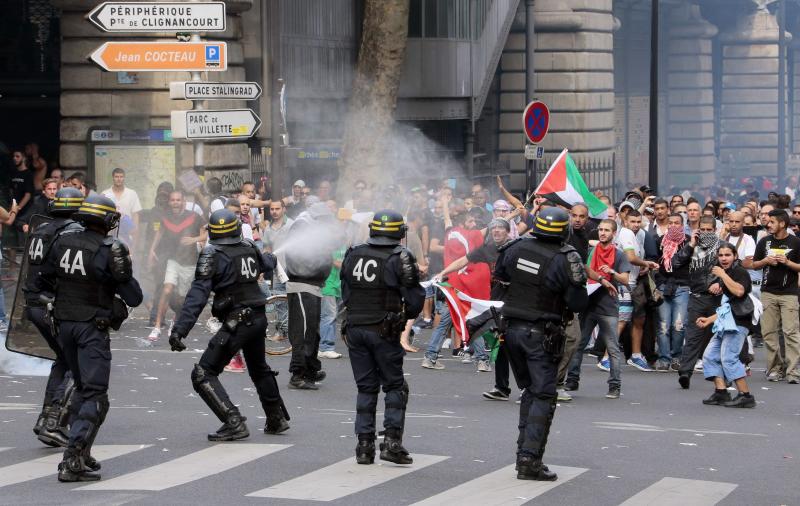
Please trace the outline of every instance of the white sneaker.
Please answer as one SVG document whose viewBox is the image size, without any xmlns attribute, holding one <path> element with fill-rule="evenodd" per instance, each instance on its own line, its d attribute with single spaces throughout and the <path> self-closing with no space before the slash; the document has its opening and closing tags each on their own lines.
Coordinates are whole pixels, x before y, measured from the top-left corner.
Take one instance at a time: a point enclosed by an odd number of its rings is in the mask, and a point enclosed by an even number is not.
<svg viewBox="0 0 800 506">
<path fill-rule="evenodd" d="M 480 360 L 482 361 L 478 361 L 477 370 L 479 372 L 492 372 L 492 369 L 488 361 L 484 360 Z"/>
<path fill-rule="evenodd" d="M 330 351 L 322 351 L 318 352 L 318 358 L 334 359 L 338 359 L 342 357 L 342 354 L 337 352 L 333 350 L 328 350 Z"/>
<path fill-rule="evenodd" d="M 461 361 L 463 363 L 467 364 L 472 363 L 473 359 L 473 358 L 470 354 L 466 353 L 465 352 Z"/>
<path fill-rule="evenodd" d="M 557 390 L 557 401 L 562 402 L 570 402 L 574 399 L 573 398 L 566 390 L 562 388 Z"/>
<path fill-rule="evenodd" d="M 159 340 L 161 336 L 161 329 L 158 327 L 154 327 L 151 331 L 148 337 L 148 341 L 154 342 Z"/>
<path fill-rule="evenodd" d="M 701 359 L 697 361 L 694 367 L 694 371 L 698 372 L 702 372 L 703 370 L 703 364 L 702 359 Z"/>
<path fill-rule="evenodd" d="M 445 369 L 445 365 L 439 362 L 434 362 L 427 358 L 424 358 L 421 364 L 421 367 L 428 369 L 432 369 L 439 370 Z"/>
</svg>

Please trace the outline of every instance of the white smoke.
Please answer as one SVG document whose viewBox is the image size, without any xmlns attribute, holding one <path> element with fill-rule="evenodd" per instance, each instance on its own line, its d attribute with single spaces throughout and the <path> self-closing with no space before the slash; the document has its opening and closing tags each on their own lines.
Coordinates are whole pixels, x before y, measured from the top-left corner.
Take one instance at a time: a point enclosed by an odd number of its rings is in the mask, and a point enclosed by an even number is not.
<svg viewBox="0 0 800 506">
<path fill-rule="evenodd" d="M 6 349 L 5 343 L 6 339 L 5 335 L 0 335 L 0 373 L 13 375 L 32 376 L 48 376 L 53 362 L 49 360 L 29 356 L 13 352 Z"/>
</svg>

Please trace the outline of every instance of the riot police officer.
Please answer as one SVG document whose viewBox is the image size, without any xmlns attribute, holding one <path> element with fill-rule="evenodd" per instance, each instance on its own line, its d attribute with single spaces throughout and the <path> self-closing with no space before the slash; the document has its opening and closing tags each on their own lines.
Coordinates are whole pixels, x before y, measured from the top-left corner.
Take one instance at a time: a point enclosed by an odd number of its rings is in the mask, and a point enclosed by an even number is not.
<svg viewBox="0 0 800 506">
<path fill-rule="evenodd" d="M 421 287 L 415 258 L 411 252 L 399 244 L 407 229 L 401 214 L 391 210 L 377 211 L 369 225 L 369 238 L 367 243 L 350 248 L 344 258 L 341 273 L 343 301 L 347 309 L 346 326 L 346 338 L 351 365 L 358 390 L 356 410 L 355 432 L 357 436 L 356 459 L 359 464 L 373 464 L 375 455 L 375 441 L 376 409 L 381 385 L 385 393 L 384 427 L 386 436 L 380 447 L 380 459 L 400 464 L 411 464 L 413 460 L 402 444 L 406 405 L 408 400 L 409 390 L 403 376 L 403 358 L 405 353 L 400 343 L 400 335 L 407 320 L 415 318 L 421 310 L 425 299 L 425 290 Z"/>
<path fill-rule="evenodd" d="M 55 283 L 55 306 L 54 315 L 58 323 L 58 342 L 76 384 L 76 400 L 71 403 L 69 441 L 59 468 L 58 479 L 63 482 L 92 481 L 100 479 L 100 475 L 93 472 L 100 469 L 100 465 L 91 455 L 91 447 L 109 409 L 108 390 L 111 357 L 109 327 L 117 330 L 127 316 L 127 306 L 138 306 L 142 300 L 142 293 L 138 283 L 133 277 L 131 261 L 127 247 L 115 238 L 107 236 L 108 232 L 117 226 L 120 216 L 112 199 L 96 194 L 86 197 L 73 218 L 85 225 L 85 230 L 74 232 L 63 231 L 51 248 L 34 286 L 38 290 L 43 290 Z"/>
<path fill-rule="evenodd" d="M 529 236 L 510 243 L 501 253 L 496 265 L 495 273 L 496 279 L 509 284 L 503 300 L 502 314 L 505 325 L 505 342 L 511 367 L 522 393 L 518 426 L 519 430 L 517 460 L 517 479 L 551 481 L 558 477 L 544 465 L 542 460 L 556 407 L 556 380 L 558 363 L 564 347 L 566 322 L 570 312 L 581 312 L 589 302 L 585 286 L 586 276 L 580 256 L 574 248 L 563 243 L 569 234 L 569 214 L 560 208 L 550 207 L 543 210 L 536 216 L 532 232 L 533 237 Z"/>
<path fill-rule="evenodd" d="M 23 291 L 25 299 L 25 316 L 36 328 L 54 353 L 55 357 L 47 382 L 42 410 L 33 429 L 39 440 L 48 445 L 66 447 L 68 442 L 67 433 L 67 417 L 68 397 L 64 395 L 74 390 L 69 369 L 53 331 L 55 327 L 47 308 L 48 303 L 52 302 L 56 288 L 50 284 L 40 291 L 35 286 L 36 279 L 55 239 L 64 231 L 80 231 L 84 228 L 70 218 L 78 211 L 84 199 L 83 193 L 73 187 L 65 187 L 57 192 L 54 200 L 49 202 L 48 213 L 53 219 L 37 227 L 31 232 L 27 254 L 27 262 L 28 266 Z"/>
<path fill-rule="evenodd" d="M 270 434 L 282 433 L 290 428 L 287 422 L 289 416 L 282 401 L 275 377 L 276 373 L 266 364 L 264 338 L 266 331 L 265 298 L 258 285 L 259 276 L 271 277 L 276 261 L 274 255 L 261 253 L 253 241 L 242 239 L 240 220 L 231 210 L 221 209 L 211 213 L 208 227 L 210 244 L 204 248 L 198 259 L 194 280 L 169 338 L 172 351 L 183 351 L 186 347 L 182 341 L 188 334 L 205 306 L 212 290 L 215 294 L 211 313 L 224 323 L 210 341 L 198 364 L 194 365 L 191 378 L 194 389 L 223 424 L 215 433 L 208 434 L 209 441 L 232 441 L 249 437 L 246 419 L 231 401 L 218 377 L 235 354 L 242 350 L 250 377 L 254 384 L 267 418 L 264 432 Z"/>
</svg>

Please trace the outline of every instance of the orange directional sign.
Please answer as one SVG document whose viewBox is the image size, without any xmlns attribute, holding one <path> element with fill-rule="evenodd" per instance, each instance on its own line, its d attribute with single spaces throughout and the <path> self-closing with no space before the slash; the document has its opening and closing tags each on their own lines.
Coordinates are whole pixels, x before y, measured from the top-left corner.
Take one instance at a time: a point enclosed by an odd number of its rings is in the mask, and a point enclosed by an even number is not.
<svg viewBox="0 0 800 506">
<path fill-rule="evenodd" d="M 91 54 L 90 58 L 105 70 L 110 71 L 224 71 L 227 67 L 227 51 L 226 42 L 106 42 Z"/>
</svg>

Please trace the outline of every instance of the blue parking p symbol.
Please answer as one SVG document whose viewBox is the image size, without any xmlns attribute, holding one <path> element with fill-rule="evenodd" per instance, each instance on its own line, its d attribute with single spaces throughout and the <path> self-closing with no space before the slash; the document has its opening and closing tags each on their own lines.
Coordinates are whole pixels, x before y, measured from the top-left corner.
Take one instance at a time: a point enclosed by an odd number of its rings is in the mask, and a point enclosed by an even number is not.
<svg viewBox="0 0 800 506">
<path fill-rule="evenodd" d="M 220 45 L 208 45 L 205 49 L 205 53 L 206 63 L 220 63 Z"/>
</svg>

